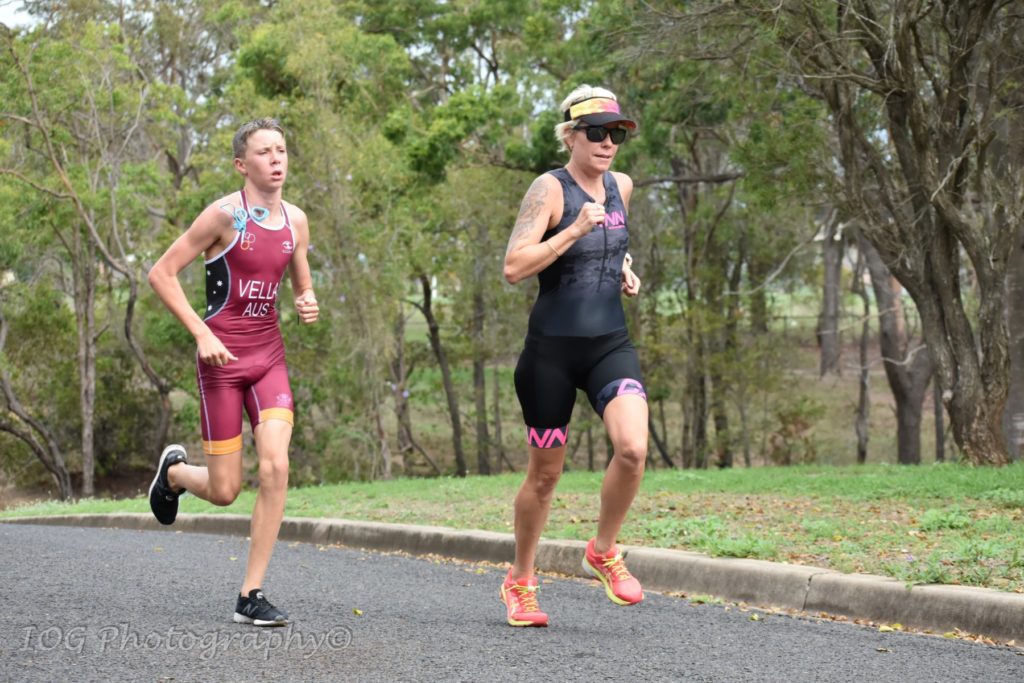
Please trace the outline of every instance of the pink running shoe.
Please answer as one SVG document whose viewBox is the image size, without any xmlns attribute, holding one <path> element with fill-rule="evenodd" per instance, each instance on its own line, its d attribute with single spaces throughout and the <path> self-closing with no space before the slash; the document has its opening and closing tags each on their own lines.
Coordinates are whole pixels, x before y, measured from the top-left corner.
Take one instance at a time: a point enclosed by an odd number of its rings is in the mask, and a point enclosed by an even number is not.
<svg viewBox="0 0 1024 683">
<path fill-rule="evenodd" d="M 641 602 L 644 597 L 641 585 L 637 579 L 632 576 L 626 567 L 622 556 L 617 547 L 613 547 L 604 555 L 597 554 L 594 548 L 595 538 L 588 542 L 582 564 L 584 571 L 601 581 L 610 600 L 619 605 L 631 605 Z"/>
<path fill-rule="evenodd" d="M 529 626 L 546 627 L 548 623 L 548 615 L 540 610 L 537 601 L 538 582 L 535 576 L 513 580 L 510 574 L 503 583 L 500 590 L 501 600 L 507 607 L 507 624 L 514 626 Z"/>
</svg>

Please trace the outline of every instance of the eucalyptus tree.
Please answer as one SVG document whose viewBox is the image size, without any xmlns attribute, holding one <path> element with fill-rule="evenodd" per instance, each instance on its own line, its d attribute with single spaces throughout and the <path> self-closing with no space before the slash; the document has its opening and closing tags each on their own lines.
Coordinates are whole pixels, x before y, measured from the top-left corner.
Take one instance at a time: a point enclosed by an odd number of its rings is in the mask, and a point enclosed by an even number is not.
<svg viewBox="0 0 1024 683">
<path fill-rule="evenodd" d="M 410 210 L 406 196 L 411 177 L 401 153 L 383 133 L 407 101 L 406 84 L 410 67 L 406 53 L 389 35 L 363 30 L 347 5 L 324 1 L 281 5 L 273 9 L 267 22 L 247 33 L 238 53 L 236 75 L 226 87 L 225 96 L 245 113 L 258 110 L 278 113 L 288 133 L 291 164 L 288 197 L 306 210 L 311 223 L 311 266 L 323 316 L 318 330 L 301 330 L 285 325 L 298 400 L 308 400 L 311 420 L 297 432 L 298 460 L 313 479 L 391 477 L 395 464 L 401 472 L 410 453 L 393 449 L 385 411 L 392 400 L 400 414 L 404 390 L 391 376 L 394 361 L 393 330 L 408 292 L 406 276 L 412 255 L 405 244 L 410 231 L 421 229 L 421 220 Z"/>
<path fill-rule="evenodd" d="M 788 282 L 801 282 L 802 272 L 792 266 L 808 259 L 807 246 L 818 229 L 818 208 L 804 200 L 822 194 L 820 142 L 826 132 L 821 107 L 800 94 L 781 89 L 771 71 L 755 61 L 742 71 L 727 70 L 708 60 L 687 59 L 686 46 L 664 27 L 661 15 L 646 4 L 595 2 L 581 5 L 582 16 L 564 16 L 565 42 L 551 41 L 543 63 L 575 80 L 610 84 L 640 124 L 637 137 L 625 145 L 617 158 L 618 167 L 632 175 L 636 188 L 631 208 L 631 249 L 648 294 L 640 298 L 635 329 L 648 376 L 653 417 L 664 415 L 663 402 L 668 395 L 677 398 L 683 416 L 680 461 L 683 466 L 731 465 L 735 447 L 742 445 L 745 462 L 751 459 L 751 401 L 757 389 L 771 385 L 757 368 L 772 369 L 778 364 L 763 362 L 771 344 L 763 336 L 769 328 L 768 293 Z"/>
<path fill-rule="evenodd" d="M 135 240 L 146 220 L 147 197 L 159 191 L 159 171 L 140 149 L 141 131 L 149 117 L 159 117 L 167 96 L 160 86 L 143 78 L 127 47 L 128 41 L 118 26 L 94 21 L 75 25 L 59 19 L 19 34 L 3 30 L 5 74 L 3 86 L 5 137 L 9 145 L 0 173 L 6 181 L 19 183 L 34 200 L 54 206 L 62 218 L 47 223 L 69 264 L 66 290 L 74 305 L 78 343 L 78 387 L 80 392 L 82 493 L 89 496 L 94 492 L 98 343 L 107 325 L 120 321 L 124 342 L 149 383 L 164 397 L 164 408 L 155 436 L 165 434 L 169 414 L 168 381 L 154 369 L 133 327 L 140 273 Z M 100 306 L 99 296 L 105 295 L 107 311 Z"/>
<path fill-rule="evenodd" d="M 4 471 L 23 474 L 14 478 L 16 484 L 32 484 L 31 477 L 23 475 L 31 470 L 32 457 L 42 466 L 55 485 L 58 498 L 68 500 L 74 495 L 67 454 L 70 433 L 69 424 L 74 415 L 75 401 L 63 380 L 64 373 L 74 373 L 75 363 L 73 317 L 62 303 L 60 290 L 44 281 L 58 275 L 51 264 L 39 264 L 39 268 L 26 268 L 27 264 L 14 262 L 11 256 L 19 257 L 18 250 L 8 247 L 1 265 L 5 276 L 0 293 L 0 431 L 14 438 L 22 447 L 3 448 L 0 465 Z M 3 225 L 8 239 L 17 237 L 19 230 L 17 225 Z M 16 218 L 23 218 L 25 212 L 17 211 Z M 7 275 L 19 271 L 20 277 Z"/>
<path fill-rule="evenodd" d="M 945 0 L 937 2 L 763 2 L 752 0 L 740 2 L 697 2 L 684 8 L 659 2 L 665 18 L 691 40 L 738 33 L 744 46 L 777 46 L 773 60 L 793 83 L 826 105 L 837 139 L 840 165 L 834 169 L 837 190 L 862 224 L 863 234 L 916 303 L 956 442 L 966 459 L 975 464 L 1003 464 L 1009 459 L 1000 426 L 1009 378 L 1005 283 L 1007 264 L 1024 216 L 1024 198 L 1019 167 L 997 173 L 989 150 L 1011 108 L 1003 94 L 1016 89 L 1022 75 L 1013 40 L 1024 28 L 1017 3 L 992 0 L 968 3 Z M 738 49 L 735 54 L 742 59 L 750 50 Z"/>
<path fill-rule="evenodd" d="M 545 142 L 538 143 L 531 134 L 537 127 L 529 125 L 539 78 L 530 70 L 524 41 L 532 15 L 542 3 L 502 0 L 468 2 L 368 3 L 362 6 L 363 30 L 385 32 L 408 49 L 413 72 L 408 84 L 409 102 L 399 125 L 390 126 L 390 139 L 402 149 L 418 181 L 407 198 L 418 203 L 423 226 L 433 238 L 426 241 L 416 255 L 417 266 L 412 273 L 422 292 L 416 304 L 428 322 L 430 344 L 442 373 L 444 392 L 452 427 L 457 473 L 468 470 L 463 453 L 460 393 L 450 368 L 463 354 L 472 363 L 477 472 L 492 472 L 486 366 L 511 350 L 494 347 L 501 336 L 492 332 L 505 319 L 495 312 L 510 306 L 499 285 L 502 235 L 510 225 L 509 211 L 535 171 L 538 157 L 549 156 L 554 147 L 549 131 L 542 132 Z M 461 197 L 470 187 L 448 180 L 471 166 L 473 182 L 483 192 Z M 435 293 L 427 290 L 437 282 L 440 293 L 458 299 L 459 305 L 438 307 Z M 459 329 L 467 331 L 464 345 L 453 332 Z M 434 195 L 440 193 L 454 201 L 438 203 Z"/>
</svg>

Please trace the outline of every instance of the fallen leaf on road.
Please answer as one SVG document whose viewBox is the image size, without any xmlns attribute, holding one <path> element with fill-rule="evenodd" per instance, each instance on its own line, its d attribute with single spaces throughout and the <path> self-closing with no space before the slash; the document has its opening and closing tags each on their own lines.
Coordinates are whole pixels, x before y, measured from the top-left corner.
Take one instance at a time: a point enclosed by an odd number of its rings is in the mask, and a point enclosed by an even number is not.
<svg viewBox="0 0 1024 683">
<path fill-rule="evenodd" d="M 363 611 L 357 608 L 353 608 L 352 610 L 354 615 L 358 616 L 362 616 L 363 615 Z"/>
<path fill-rule="evenodd" d="M 878 628 L 879 632 L 893 632 L 896 630 L 890 626 L 886 625 L 882 625 Z"/>
</svg>

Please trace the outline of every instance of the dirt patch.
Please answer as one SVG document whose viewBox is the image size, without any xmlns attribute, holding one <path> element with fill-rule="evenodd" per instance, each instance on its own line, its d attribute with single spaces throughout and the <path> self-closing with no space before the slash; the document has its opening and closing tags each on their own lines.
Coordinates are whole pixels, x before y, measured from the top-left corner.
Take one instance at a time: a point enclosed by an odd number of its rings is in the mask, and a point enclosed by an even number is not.
<svg viewBox="0 0 1024 683">
<path fill-rule="evenodd" d="M 134 470 L 126 472 L 96 477 L 94 482 L 96 498 L 117 499 L 132 498 L 141 495 L 147 491 L 153 476 L 153 471 Z M 0 488 L 0 510 L 6 509 L 36 502 L 58 500 L 59 496 L 56 487 L 43 487 L 21 488 L 3 484 Z M 78 495 L 81 491 L 81 473 L 72 473 L 72 488 Z"/>
</svg>

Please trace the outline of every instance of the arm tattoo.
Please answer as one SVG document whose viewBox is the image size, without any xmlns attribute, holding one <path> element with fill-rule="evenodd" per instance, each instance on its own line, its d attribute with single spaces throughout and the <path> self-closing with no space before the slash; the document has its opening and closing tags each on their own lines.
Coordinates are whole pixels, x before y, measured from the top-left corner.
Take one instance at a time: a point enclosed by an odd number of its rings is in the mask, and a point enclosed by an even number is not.
<svg viewBox="0 0 1024 683">
<path fill-rule="evenodd" d="M 546 203 L 547 187 L 542 178 L 537 178 L 533 183 L 522 201 L 520 211 L 510 239 L 506 253 L 510 252 L 529 231 L 534 227 L 534 223 Z"/>
</svg>

